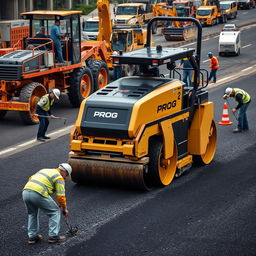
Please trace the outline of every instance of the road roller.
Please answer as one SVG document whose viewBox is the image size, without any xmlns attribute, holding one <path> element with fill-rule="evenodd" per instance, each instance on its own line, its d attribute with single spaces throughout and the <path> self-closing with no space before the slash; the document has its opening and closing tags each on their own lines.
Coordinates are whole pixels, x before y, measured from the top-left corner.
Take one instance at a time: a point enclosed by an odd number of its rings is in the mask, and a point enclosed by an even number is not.
<svg viewBox="0 0 256 256">
<path fill-rule="evenodd" d="M 208 93 L 205 89 L 208 83 L 203 81 L 208 79 L 208 73 L 200 69 L 200 64 L 202 29 L 200 24 L 195 18 L 165 17 L 155 17 L 148 23 L 147 32 L 147 41 L 144 48 L 112 56 L 114 64 L 139 65 L 139 72 L 138 76 L 123 77 L 108 84 L 84 100 L 81 104 L 77 119 L 70 135 L 70 143 L 69 164 L 73 167 L 72 180 L 77 183 L 86 184 L 111 184 L 148 190 L 154 187 L 168 186 L 174 178 L 181 175 L 185 170 L 189 170 L 193 163 L 197 165 L 206 165 L 211 163 L 216 152 L 217 136 L 214 120 L 214 104 L 208 100 Z M 151 47 L 151 23 L 158 21 L 193 21 L 198 28 L 196 49 L 190 48 L 172 48 L 159 46 Z M 176 75 L 175 62 L 185 57 L 188 58 L 193 68 L 193 87 L 187 87 Z M 168 70 L 168 77 L 162 74 L 159 66 L 165 66 Z"/>
</svg>

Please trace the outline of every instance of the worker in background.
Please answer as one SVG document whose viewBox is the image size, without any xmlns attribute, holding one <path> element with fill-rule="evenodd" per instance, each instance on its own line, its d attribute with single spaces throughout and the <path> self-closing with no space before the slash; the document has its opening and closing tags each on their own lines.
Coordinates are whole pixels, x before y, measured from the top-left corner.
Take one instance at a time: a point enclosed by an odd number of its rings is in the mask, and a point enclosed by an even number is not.
<svg viewBox="0 0 256 256">
<path fill-rule="evenodd" d="M 212 52 L 208 52 L 208 56 L 210 59 L 210 70 L 211 68 L 209 79 L 209 81 L 210 83 L 212 78 L 214 80 L 211 82 L 216 83 L 216 75 L 218 68 L 219 70 L 219 65 L 218 60 L 216 56 L 215 55 L 214 57 Z"/>
<path fill-rule="evenodd" d="M 44 139 L 49 139 L 51 138 L 45 135 L 49 124 L 49 117 L 52 118 L 56 118 L 55 116 L 51 114 L 51 107 L 53 106 L 54 100 L 56 97 L 59 101 L 60 94 L 60 90 L 58 89 L 52 89 L 49 93 L 41 97 L 37 104 L 36 112 L 36 116 L 38 116 L 39 120 L 39 126 L 37 134 L 37 140 L 43 142 L 46 140 Z"/>
<path fill-rule="evenodd" d="M 39 234 L 39 210 L 44 212 L 49 218 L 49 234 L 48 243 L 59 243 L 65 241 L 67 237 L 59 235 L 60 227 L 60 221 L 61 217 L 60 208 L 64 216 L 67 217 L 68 215 L 65 192 L 65 180 L 72 174 L 72 169 L 70 165 L 66 163 L 62 163 L 55 169 L 42 169 L 30 177 L 28 181 L 23 189 L 22 196 L 27 210 L 28 216 L 28 236 L 29 238 L 28 243 L 31 245 L 36 243 L 42 239 L 42 235 Z M 54 192 L 57 198 L 58 206 L 51 196 Z"/>
<path fill-rule="evenodd" d="M 183 81 L 185 84 L 185 88 L 188 87 L 192 87 L 192 80 L 193 68 L 191 64 L 188 59 L 189 58 L 183 58 L 178 65 L 178 69 L 179 68 L 183 67 Z"/>
<path fill-rule="evenodd" d="M 237 112 L 239 109 L 238 123 L 237 128 L 233 130 L 234 133 L 243 132 L 241 131 L 246 131 L 249 129 L 247 117 L 246 112 L 249 105 L 251 101 L 251 98 L 249 94 L 245 91 L 239 88 L 232 88 L 228 87 L 227 89 L 226 87 L 225 93 L 223 97 L 223 99 L 226 99 L 228 97 L 233 97 L 238 103 L 238 105 L 234 108 L 232 110 L 233 113 Z"/>
<path fill-rule="evenodd" d="M 39 32 L 35 35 L 35 38 L 49 38 L 45 33 L 45 28 L 44 27 L 40 27 L 40 28 Z"/>
<path fill-rule="evenodd" d="M 40 27 L 40 29 L 38 33 L 36 34 L 34 38 L 40 38 L 37 40 L 32 41 L 36 44 L 45 44 L 50 41 L 50 37 L 47 35 L 46 34 L 45 28 L 44 27 Z M 38 49 L 40 50 L 44 50 L 51 49 L 51 45 L 49 44 L 44 46 L 43 46 Z M 49 40 L 44 40 L 44 38 L 46 38 Z"/>
<path fill-rule="evenodd" d="M 113 62 L 113 68 L 114 66 L 113 75 L 113 80 L 116 80 L 122 77 L 123 75 L 123 69 L 121 64 L 118 64 Z M 118 53 L 119 52 L 115 51 L 114 50 L 113 55 L 118 55 Z"/>
<path fill-rule="evenodd" d="M 63 59 L 61 43 L 60 39 L 61 39 L 60 29 L 59 28 L 60 24 L 60 20 L 55 20 L 55 25 L 54 23 L 51 27 L 51 31 L 50 38 L 53 40 L 54 44 L 55 53 L 57 58 L 57 61 L 60 63 L 65 63 L 64 59 Z"/>
</svg>

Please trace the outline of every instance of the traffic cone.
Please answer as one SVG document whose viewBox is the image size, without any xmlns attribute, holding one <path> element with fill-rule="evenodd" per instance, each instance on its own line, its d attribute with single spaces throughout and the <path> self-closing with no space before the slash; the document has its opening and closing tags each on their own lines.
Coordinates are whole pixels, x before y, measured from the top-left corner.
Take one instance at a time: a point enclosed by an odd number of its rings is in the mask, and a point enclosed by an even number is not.
<svg viewBox="0 0 256 256">
<path fill-rule="evenodd" d="M 230 125 L 233 123 L 229 120 L 228 107 L 226 102 L 224 102 L 223 110 L 222 119 L 218 124 L 223 125 Z"/>
</svg>

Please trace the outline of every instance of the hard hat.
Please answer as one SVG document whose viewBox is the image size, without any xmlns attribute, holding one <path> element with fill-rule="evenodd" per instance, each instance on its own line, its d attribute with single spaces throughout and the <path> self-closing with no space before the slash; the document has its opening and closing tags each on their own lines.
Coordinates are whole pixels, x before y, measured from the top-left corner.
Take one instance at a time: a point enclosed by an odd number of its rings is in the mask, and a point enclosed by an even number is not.
<svg viewBox="0 0 256 256">
<path fill-rule="evenodd" d="M 212 52 L 208 52 L 208 56 L 213 56 L 213 53 Z"/>
<path fill-rule="evenodd" d="M 51 92 L 54 94 L 57 99 L 59 99 L 60 95 L 60 90 L 58 89 L 53 89 Z"/>
<path fill-rule="evenodd" d="M 61 164 L 60 164 L 58 168 L 62 170 L 62 171 L 66 171 L 68 174 L 70 176 L 72 172 L 72 167 L 67 163 L 63 163 Z"/>
<path fill-rule="evenodd" d="M 119 52 L 115 51 L 114 50 L 113 55 L 118 55 L 118 53 Z"/>
<path fill-rule="evenodd" d="M 233 90 L 232 88 L 228 87 L 227 89 L 226 87 L 225 94 L 228 96 L 230 96 Z"/>
</svg>

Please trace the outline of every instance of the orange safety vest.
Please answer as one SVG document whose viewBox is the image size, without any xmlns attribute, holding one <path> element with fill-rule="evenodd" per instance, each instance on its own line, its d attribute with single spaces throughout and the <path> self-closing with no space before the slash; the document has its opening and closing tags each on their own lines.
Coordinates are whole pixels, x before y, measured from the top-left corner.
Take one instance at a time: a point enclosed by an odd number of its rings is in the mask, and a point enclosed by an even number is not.
<svg viewBox="0 0 256 256">
<path fill-rule="evenodd" d="M 210 67 L 212 70 L 216 70 L 219 69 L 220 65 L 219 67 L 218 59 L 214 56 L 211 58 L 210 59 Z"/>
</svg>

